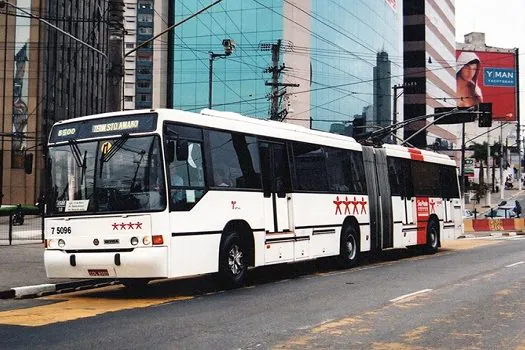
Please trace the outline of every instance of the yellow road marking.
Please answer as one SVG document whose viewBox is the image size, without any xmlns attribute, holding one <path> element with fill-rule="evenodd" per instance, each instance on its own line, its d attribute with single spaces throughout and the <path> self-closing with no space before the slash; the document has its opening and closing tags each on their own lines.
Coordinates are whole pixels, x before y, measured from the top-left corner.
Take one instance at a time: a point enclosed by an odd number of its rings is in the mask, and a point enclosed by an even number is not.
<svg viewBox="0 0 525 350">
<path fill-rule="evenodd" d="M 491 240 L 478 239 L 474 240 L 459 239 L 453 240 L 442 241 L 442 249 L 459 250 L 466 250 L 475 248 L 488 245 L 501 243 L 503 241 Z"/>
<path fill-rule="evenodd" d="M 48 300 L 56 300 L 57 303 L 29 308 L 0 312 L 0 324 L 9 325 L 16 325 L 33 327 L 97 316 L 105 313 L 138 308 L 143 308 L 175 301 L 186 300 L 192 299 L 192 296 L 153 297 L 147 297 L 143 298 L 130 296 L 124 293 L 107 297 L 99 295 L 103 292 L 117 292 L 121 287 L 110 287 L 87 292 L 77 292 L 64 295 L 56 295 L 42 298 Z"/>
</svg>

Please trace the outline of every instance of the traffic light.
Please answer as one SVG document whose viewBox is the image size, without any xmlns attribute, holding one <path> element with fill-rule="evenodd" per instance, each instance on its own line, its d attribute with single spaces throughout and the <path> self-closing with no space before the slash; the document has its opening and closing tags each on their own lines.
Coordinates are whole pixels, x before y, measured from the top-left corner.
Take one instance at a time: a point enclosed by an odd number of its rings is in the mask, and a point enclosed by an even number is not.
<svg viewBox="0 0 525 350">
<path fill-rule="evenodd" d="M 439 116 L 435 116 L 435 125 L 452 124 L 458 124 L 471 122 L 475 121 L 476 114 L 464 112 L 469 109 L 466 107 L 434 107 L 434 114 L 440 114 Z M 445 113 L 449 113 L 449 115 L 443 116 Z M 455 109 L 456 113 L 451 113 Z"/>
<path fill-rule="evenodd" d="M 479 109 L 478 126 L 481 127 L 491 127 L 492 125 L 492 103 L 483 103 L 479 104 Z"/>
</svg>

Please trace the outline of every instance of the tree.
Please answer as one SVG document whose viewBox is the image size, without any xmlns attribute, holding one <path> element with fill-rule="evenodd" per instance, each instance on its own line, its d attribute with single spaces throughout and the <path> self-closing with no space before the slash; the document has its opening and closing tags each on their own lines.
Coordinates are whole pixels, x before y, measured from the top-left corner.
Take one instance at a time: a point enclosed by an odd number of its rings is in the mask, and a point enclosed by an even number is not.
<svg viewBox="0 0 525 350">
<path fill-rule="evenodd" d="M 482 144 L 478 143 L 474 143 L 468 148 L 474 152 L 473 157 L 476 161 L 480 162 L 479 181 L 480 185 L 484 183 L 483 166 L 483 162 L 487 160 L 487 142 L 483 142 Z"/>
</svg>

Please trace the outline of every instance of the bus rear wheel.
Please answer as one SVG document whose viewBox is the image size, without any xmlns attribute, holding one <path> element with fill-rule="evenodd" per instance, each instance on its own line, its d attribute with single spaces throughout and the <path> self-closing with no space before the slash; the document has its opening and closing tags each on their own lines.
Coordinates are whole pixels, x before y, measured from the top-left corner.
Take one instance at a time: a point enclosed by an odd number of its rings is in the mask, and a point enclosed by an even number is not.
<svg viewBox="0 0 525 350">
<path fill-rule="evenodd" d="M 357 265 L 359 259 L 360 251 L 359 236 L 357 232 L 354 227 L 348 226 L 343 230 L 341 234 L 340 249 L 340 254 L 338 257 L 338 262 L 341 267 L 345 268 L 349 268 Z"/>
<path fill-rule="evenodd" d="M 437 220 L 430 220 L 427 227 L 427 242 L 425 246 L 425 252 L 429 254 L 434 254 L 438 252 L 439 242 L 439 224 L 435 221 Z"/>
<path fill-rule="evenodd" d="M 232 233 L 225 237 L 221 245 L 219 256 L 219 278 L 221 286 L 229 289 L 232 288 L 237 288 L 242 286 L 246 283 L 247 271 L 247 251 L 240 236 L 236 233 Z"/>
</svg>

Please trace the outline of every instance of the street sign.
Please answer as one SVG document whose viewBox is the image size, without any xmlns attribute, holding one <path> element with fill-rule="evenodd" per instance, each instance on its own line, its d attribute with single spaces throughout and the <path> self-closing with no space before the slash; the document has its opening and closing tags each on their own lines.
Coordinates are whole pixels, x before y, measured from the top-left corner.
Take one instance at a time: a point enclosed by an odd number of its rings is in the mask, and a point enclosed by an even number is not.
<svg viewBox="0 0 525 350">
<path fill-rule="evenodd" d="M 465 160 L 464 158 L 464 175 L 468 177 L 474 177 L 474 159 L 470 158 L 466 158 Z"/>
</svg>

